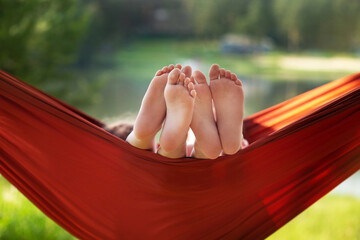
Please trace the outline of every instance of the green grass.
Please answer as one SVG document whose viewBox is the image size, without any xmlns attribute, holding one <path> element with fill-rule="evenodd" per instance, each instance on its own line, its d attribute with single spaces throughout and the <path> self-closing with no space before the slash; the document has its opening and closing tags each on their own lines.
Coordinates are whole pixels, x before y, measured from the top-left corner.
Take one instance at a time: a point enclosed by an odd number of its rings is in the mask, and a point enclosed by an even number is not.
<svg viewBox="0 0 360 240">
<path fill-rule="evenodd" d="M 309 239 L 324 240 L 360 240 L 360 199 L 348 196 L 327 195 L 284 226 L 266 240 L 305 240 Z"/>
<path fill-rule="evenodd" d="M 74 237 L 64 230 L 44 214 L 37 208 L 14 187 L 4 180 L 4 178 L 0 176 L 0 240 L 30 240 L 34 239 L 53 240 L 66 240 L 75 239 Z"/>
<path fill-rule="evenodd" d="M 360 239 L 360 200 L 353 197 L 328 195 L 323 198 L 268 238 L 270 240 L 282 240 L 280 239 L 302 240 L 315 239 L 320 240 L 324 239 L 339 240 L 345 239 L 350 240 Z M 47 239 L 51 240 L 56 239 L 76 239 L 69 234 L 41 212 L 28 200 L 24 196 L 1 177 L 0 178 L 0 239 L 3 240 L 7 239 L 12 240 Z"/>
<path fill-rule="evenodd" d="M 183 62 L 185 60 L 191 60 L 201 66 L 203 71 L 207 71 L 209 66 L 213 63 L 217 63 L 226 68 L 230 69 L 243 76 L 252 76 L 263 77 L 270 80 L 308 79 L 312 81 L 317 79 L 322 80 L 333 80 L 352 73 L 352 71 L 325 71 L 327 70 L 314 71 L 296 70 L 286 69 L 279 67 L 279 60 L 283 57 L 287 56 L 296 57 L 312 56 L 311 53 L 301 52 L 297 54 L 278 51 L 267 53 L 252 55 L 224 54 L 220 52 L 219 41 L 170 40 L 141 40 L 135 41 L 116 52 L 115 61 L 117 67 L 116 71 L 118 74 L 117 78 L 124 78 L 145 81 L 149 81 L 149 76 L 153 76 L 156 70 L 171 63 Z M 344 53 L 330 53 L 325 52 L 319 53 L 312 57 L 330 58 L 343 57 L 355 59 L 352 55 Z"/>
</svg>

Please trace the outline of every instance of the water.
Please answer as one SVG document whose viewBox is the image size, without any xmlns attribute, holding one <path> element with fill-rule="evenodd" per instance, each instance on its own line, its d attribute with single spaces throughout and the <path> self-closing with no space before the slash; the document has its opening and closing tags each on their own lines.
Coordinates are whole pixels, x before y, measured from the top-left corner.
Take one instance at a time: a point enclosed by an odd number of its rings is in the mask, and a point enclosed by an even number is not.
<svg viewBox="0 0 360 240">
<path fill-rule="evenodd" d="M 102 89 L 102 99 L 96 104 L 91 106 L 85 111 L 89 114 L 108 123 L 117 120 L 133 121 L 135 118 L 141 103 L 142 98 L 147 88 L 147 81 L 142 81 L 110 79 L 107 86 Z M 329 81 L 326 80 L 320 81 L 310 81 L 301 79 L 289 81 L 268 81 L 267 79 L 245 76 L 240 76 L 244 85 L 245 97 L 245 115 L 250 115 L 300 94 L 324 84 Z M 334 189 L 330 194 L 342 194 L 355 196 L 360 198 L 360 172 L 358 172 Z"/>
<path fill-rule="evenodd" d="M 328 81 L 325 80 L 321 81 L 318 80 L 313 82 L 301 80 L 283 81 L 270 81 L 263 79 L 252 77 L 244 77 L 240 76 L 244 85 L 245 97 L 245 114 L 247 116 L 274 105 L 302 93 L 324 84 Z M 110 79 L 107 85 L 102 90 L 102 99 L 97 103 L 85 109 L 87 113 L 99 119 L 120 118 L 125 115 L 137 116 L 136 115 L 141 104 L 142 98 L 146 91 L 148 82 L 137 81 L 122 79 L 123 80 L 114 79 Z"/>
</svg>

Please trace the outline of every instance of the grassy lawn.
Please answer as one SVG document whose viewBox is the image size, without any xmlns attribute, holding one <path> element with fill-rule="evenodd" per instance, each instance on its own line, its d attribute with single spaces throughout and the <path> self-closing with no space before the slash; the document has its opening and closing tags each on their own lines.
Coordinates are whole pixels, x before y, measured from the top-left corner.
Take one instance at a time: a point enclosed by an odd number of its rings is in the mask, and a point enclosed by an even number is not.
<svg viewBox="0 0 360 240">
<path fill-rule="evenodd" d="M 74 237 L 60 227 L 37 208 L 14 187 L 7 182 L 4 178 L 0 176 L 0 240 L 30 240 L 34 239 L 59 240 L 66 240 L 75 239 Z"/>
<path fill-rule="evenodd" d="M 326 240 L 340 240 L 344 239 L 349 240 L 360 240 L 360 199 L 348 196 L 326 195 L 324 198 L 317 202 L 268 238 L 268 240 L 303 240 L 307 239 Z"/>
<path fill-rule="evenodd" d="M 296 240 L 321 239 L 341 240 L 345 239 L 350 240 L 360 239 L 360 200 L 352 197 L 342 196 L 327 195 L 267 239 L 271 240 L 286 239 Z M 19 240 L 40 239 L 48 240 L 59 239 L 76 239 L 48 218 L 18 191 L 0 176 L 0 239 L 3 240 L 7 239 L 11 240 L 15 239 Z"/>
<path fill-rule="evenodd" d="M 330 60 L 343 59 L 354 62 L 359 61 L 355 56 L 344 53 L 312 53 L 314 54 L 304 52 L 295 54 L 277 51 L 269 53 L 265 53 L 249 55 L 227 54 L 221 53 L 218 41 L 204 41 L 149 40 L 135 41 L 116 52 L 115 60 L 120 80 L 121 78 L 132 79 L 135 75 L 137 79 L 149 81 L 149 76 L 154 76 L 155 70 L 171 63 L 188 63 L 196 65 L 202 70 L 207 72 L 209 67 L 213 63 L 217 63 L 221 66 L 232 70 L 241 76 L 252 76 L 263 77 L 269 80 L 275 80 L 308 79 L 312 81 L 317 79 L 324 80 L 328 79 L 331 80 L 359 71 L 356 69 L 336 69 L 326 68 L 326 60 Z M 283 62 L 289 60 L 303 59 L 302 64 L 306 63 L 305 57 L 311 57 L 311 60 L 318 60 L 324 65 L 325 69 L 313 70 L 290 68 L 285 68 Z"/>
</svg>

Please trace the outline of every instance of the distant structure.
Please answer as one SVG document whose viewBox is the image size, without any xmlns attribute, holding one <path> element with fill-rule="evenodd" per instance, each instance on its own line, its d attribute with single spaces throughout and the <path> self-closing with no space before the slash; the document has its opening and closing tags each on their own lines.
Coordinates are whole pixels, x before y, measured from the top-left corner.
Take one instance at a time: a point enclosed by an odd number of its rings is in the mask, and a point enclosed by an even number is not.
<svg viewBox="0 0 360 240">
<path fill-rule="evenodd" d="M 246 54 L 256 53 L 263 52 L 268 52 L 273 51 L 274 47 L 273 41 L 269 38 L 263 39 L 258 40 L 246 35 L 227 34 L 221 39 L 220 44 L 220 46 L 221 52 L 225 53 Z"/>
</svg>

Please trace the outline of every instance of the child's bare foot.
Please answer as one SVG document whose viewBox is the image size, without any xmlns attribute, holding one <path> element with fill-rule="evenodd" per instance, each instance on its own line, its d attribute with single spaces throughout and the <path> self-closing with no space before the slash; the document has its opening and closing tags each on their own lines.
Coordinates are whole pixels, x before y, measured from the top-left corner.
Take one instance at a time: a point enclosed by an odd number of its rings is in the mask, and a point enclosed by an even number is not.
<svg viewBox="0 0 360 240">
<path fill-rule="evenodd" d="M 217 125 L 219 133 L 224 154 L 233 154 L 240 150 L 242 141 L 243 113 L 244 109 L 243 105 L 244 101 L 244 96 L 241 81 L 237 78 L 235 74 L 220 68 L 218 64 L 212 64 L 209 74 L 210 80 L 210 88 L 214 102 L 215 108 Z"/>
<path fill-rule="evenodd" d="M 196 140 L 194 146 L 194 150 L 192 156 L 196 158 L 206 158 L 215 159 L 220 155 L 221 151 L 221 145 L 219 136 L 214 117 L 212 106 L 212 95 L 209 86 L 207 82 L 206 77 L 202 72 L 198 71 L 194 71 L 191 81 L 195 83 L 194 78 L 198 82 L 194 86 L 196 93 L 194 111 L 192 120 L 191 127 L 196 137 Z"/>
<path fill-rule="evenodd" d="M 171 158 L 178 158 L 185 157 L 186 151 L 186 138 L 192 118 L 194 105 L 194 99 L 196 96 L 193 83 L 178 69 L 174 69 L 169 75 L 167 84 L 164 91 L 164 96 L 166 104 L 166 118 L 160 138 L 160 147 L 158 153 L 161 155 Z"/>
<path fill-rule="evenodd" d="M 175 68 L 179 69 L 183 68 L 178 63 L 175 67 L 171 64 L 169 66 L 157 71 L 147 90 L 143 99 L 142 104 L 137 117 L 134 124 L 134 129 L 129 135 L 126 140 L 132 145 L 139 148 L 144 149 L 152 149 L 154 146 L 154 139 L 156 134 L 160 130 L 165 117 L 166 112 L 166 108 L 164 96 L 164 91 L 167 81 L 169 73 Z M 191 66 L 185 66 L 182 70 L 187 76 L 191 75 Z"/>
</svg>

